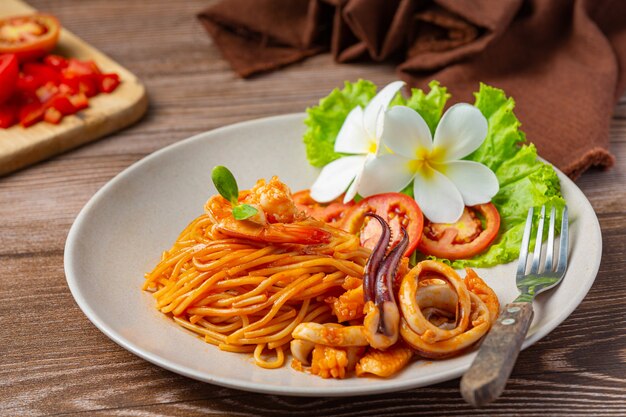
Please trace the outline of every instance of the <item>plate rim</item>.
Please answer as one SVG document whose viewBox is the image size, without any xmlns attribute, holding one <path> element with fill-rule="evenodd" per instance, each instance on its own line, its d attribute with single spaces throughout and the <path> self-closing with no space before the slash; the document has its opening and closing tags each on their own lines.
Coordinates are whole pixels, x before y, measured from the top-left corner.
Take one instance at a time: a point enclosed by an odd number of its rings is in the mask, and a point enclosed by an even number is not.
<svg viewBox="0 0 626 417">
<path fill-rule="evenodd" d="M 469 368 L 470 364 L 464 364 L 434 375 L 429 382 L 411 384 L 403 380 L 386 379 L 384 386 L 371 389 L 347 385 L 340 390 L 332 389 L 322 389 L 315 387 L 283 387 L 269 386 L 262 383 L 224 377 L 216 377 L 175 363 L 161 356 L 135 345 L 113 329 L 99 316 L 94 311 L 78 288 L 79 274 L 75 271 L 73 253 L 78 243 L 77 239 L 84 220 L 108 191 L 112 187 L 118 182 L 122 181 L 141 165 L 175 149 L 203 139 L 207 135 L 211 135 L 238 129 L 249 124 L 288 121 L 305 118 L 306 113 L 300 112 L 247 120 L 205 131 L 173 143 L 141 158 L 117 174 L 102 186 L 81 209 L 71 226 L 66 239 L 64 250 L 64 270 L 67 284 L 76 303 L 91 323 L 110 339 L 123 348 L 151 363 L 175 373 L 200 381 L 235 389 L 274 395 L 318 397 L 341 397 L 371 394 L 380 394 L 428 386 L 459 377 Z M 569 317 L 587 295 L 597 276 L 601 261 L 601 255 L 589 271 L 594 276 L 587 281 L 571 304 L 530 336 L 526 338 L 522 346 L 522 351 L 549 334 L 560 324 Z M 550 164 L 556 171 L 561 181 L 568 181 L 573 188 L 583 199 L 593 214 L 594 225 L 598 231 L 596 245 L 602 255 L 602 233 L 597 216 L 590 202 L 578 186 L 557 168 Z"/>
</svg>

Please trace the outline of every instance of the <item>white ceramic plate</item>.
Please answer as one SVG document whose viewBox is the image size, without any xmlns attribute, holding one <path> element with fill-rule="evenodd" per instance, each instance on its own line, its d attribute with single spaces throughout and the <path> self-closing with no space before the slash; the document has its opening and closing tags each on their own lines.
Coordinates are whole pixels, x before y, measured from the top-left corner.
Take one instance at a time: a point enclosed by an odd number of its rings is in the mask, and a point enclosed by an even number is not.
<svg viewBox="0 0 626 417">
<path fill-rule="evenodd" d="M 327 380 L 292 370 L 288 365 L 275 371 L 256 367 L 250 355 L 223 352 L 184 329 L 156 310 L 151 294 L 141 291 L 144 273 L 152 269 L 159 260 L 163 250 L 169 248 L 182 229 L 201 212 L 206 199 L 215 192 L 210 179 L 210 171 L 214 165 L 227 165 L 236 175 L 241 189 L 249 188 L 259 178 L 277 175 L 295 191 L 309 187 L 318 172 L 307 163 L 301 138 L 304 131 L 303 114 L 294 114 L 241 123 L 201 134 L 156 152 L 128 168 L 103 187 L 80 212 L 68 235 L 65 251 L 65 268 L 68 284 L 77 303 L 89 319 L 113 341 L 144 359 L 169 370 L 202 381 L 245 390 L 286 395 L 321 396 L 345 396 L 389 392 L 432 384 L 457 377 L 467 370 L 475 353 L 439 361 L 418 361 L 391 379 L 353 378 L 342 380 Z M 586 295 L 597 274 L 601 255 L 601 234 L 597 218 L 589 202 L 575 184 L 559 172 L 563 194 L 569 206 L 571 223 L 570 262 L 566 277 L 559 287 L 538 297 L 534 304 L 535 317 L 524 347 L 529 346 L 546 335 L 569 316 Z M 496 292 L 503 306 L 517 296 L 514 280 L 515 264 L 511 263 L 478 272 Z"/>
</svg>

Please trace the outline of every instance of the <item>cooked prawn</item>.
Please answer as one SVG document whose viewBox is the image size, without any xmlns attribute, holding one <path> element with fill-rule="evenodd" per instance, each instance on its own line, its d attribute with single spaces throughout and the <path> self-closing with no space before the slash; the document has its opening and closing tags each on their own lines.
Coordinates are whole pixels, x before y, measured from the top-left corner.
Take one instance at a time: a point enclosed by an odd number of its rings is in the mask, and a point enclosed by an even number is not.
<svg viewBox="0 0 626 417">
<path fill-rule="evenodd" d="M 251 190 L 239 192 L 239 201 L 252 206 L 257 209 L 257 214 L 247 220 L 236 220 L 233 215 L 231 203 L 218 194 L 210 198 L 205 205 L 205 209 L 218 231 L 228 236 L 266 242 L 277 243 L 317 244 L 329 242 L 331 234 L 323 228 L 325 224 L 311 218 L 306 218 L 299 212 L 294 203 L 289 188 L 275 176 L 267 183 L 263 180 L 259 180 Z"/>
</svg>

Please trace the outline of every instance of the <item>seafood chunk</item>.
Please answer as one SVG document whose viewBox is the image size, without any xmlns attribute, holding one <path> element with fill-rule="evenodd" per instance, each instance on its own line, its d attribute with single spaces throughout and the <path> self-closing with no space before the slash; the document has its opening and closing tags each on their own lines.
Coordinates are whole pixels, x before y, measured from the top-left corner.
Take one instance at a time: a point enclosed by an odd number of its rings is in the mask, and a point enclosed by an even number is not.
<svg viewBox="0 0 626 417">
<path fill-rule="evenodd" d="M 390 240 L 390 229 L 388 224 L 378 215 L 371 213 L 365 215 L 375 218 L 380 224 L 382 228 L 381 236 L 374 249 L 366 265 L 363 286 L 365 304 L 364 311 L 366 315 L 364 322 L 365 333 L 370 345 L 377 349 L 385 349 L 396 343 L 399 334 L 398 329 L 400 317 L 400 313 L 394 297 L 394 284 L 399 265 L 408 245 L 408 237 L 405 229 L 401 227 L 402 239 L 386 256 L 385 252 Z"/>
<path fill-rule="evenodd" d="M 337 318 L 338 322 L 343 322 L 363 317 L 364 313 L 363 312 L 364 303 L 362 286 L 349 290 L 337 298 L 338 297 L 330 297 L 326 300 L 331 306 L 333 313 Z"/>
<path fill-rule="evenodd" d="M 315 347 L 313 351 L 311 366 L 311 373 L 322 377 L 323 378 L 329 378 L 331 377 L 341 379 L 345 377 L 347 367 L 349 362 L 346 351 L 342 349 L 318 344 Z"/>
<path fill-rule="evenodd" d="M 363 376 L 369 373 L 382 377 L 389 377 L 405 367 L 413 355 L 413 351 L 409 348 L 401 344 L 398 344 L 384 351 L 374 349 L 370 349 L 364 357 L 362 357 L 356 366 L 356 376 Z"/>
<path fill-rule="evenodd" d="M 356 346 L 366 346 L 369 344 L 364 332 L 363 326 L 344 326 L 333 324 L 322 324 L 310 322 L 301 323 L 292 331 L 292 337 L 295 339 L 303 340 L 318 344 L 335 347 Z"/>
<path fill-rule="evenodd" d="M 268 183 L 261 179 L 250 191 L 240 191 L 239 196 L 239 202 L 254 206 L 258 211 L 256 215 L 246 220 L 236 220 L 233 215 L 231 203 L 220 195 L 212 196 L 205 205 L 205 210 L 214 224 L 214 228 L 223 234 L 228 236 L 266 242 L 280 243 L 317 244 L 328 242 L 331 238 L 331 234 L 324 229 L 324 224 L 316 220 L 301 217 L 293 201 L 289 188 L 274 176 Z"/>
</svg>

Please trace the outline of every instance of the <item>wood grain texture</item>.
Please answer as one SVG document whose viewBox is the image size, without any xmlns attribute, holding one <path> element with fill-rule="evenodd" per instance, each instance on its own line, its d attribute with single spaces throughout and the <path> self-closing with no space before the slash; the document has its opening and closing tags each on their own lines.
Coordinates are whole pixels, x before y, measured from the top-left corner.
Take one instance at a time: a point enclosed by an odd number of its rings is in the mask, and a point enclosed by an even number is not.
<svg viewBox="0 0 626 417">
<path fill-rule="evenodd" d="M 90 99 L 88 108 L 77 113 L 66 117 L 57 125 L 41 122 L 27 128 L 16 125 L 8 129 L 0 129 L 0 175 L 3 175 L 91 141 L 134 123 L 145 113 L 147 106 L 147 98 L 145 88 L 135 75 L 67 30 L 63 28 L 55 52 L 64 56 L 69 56 L 85 60 L 93 60 L 104 73 L 118 73 L 122 82 L 115 92 L 110 94 L 100 94 Z M 32 14 L 35 10 L 20 0 L 3 0 L 0 4 L 0 17 Z"/>
<path fill-rule="evenodd" d="M 626 95 L 617 106 L 611 129 L 612 150 L 617 157 L 617 165 L 609 171 L 590 171 L 577 181 L 598 213 L 603 235 L 604 253 L 597 280 L 578 309 L 548 336 L 521 353 L 501 399 L 478 411 L 464 402 L 459 392 L 459 379 L 400 393 L 351 398 L 293 398 L 247 393 L 190 380 L 147 363 L 113 343 L 89 322 L 70 296 L 63 270 L 63 246 L 71 223 L 87 200 L 114 175 L 149 153 L 197 133 L 239 121 L 297 111 L 313 103 L 346 79 L 367 78 L 382 84 L 395 78 L 392 66 L 363 64 L 335 65 L 328 55 L 321 55 L 274 73 L 248 80 L 236 79 L 194 17 L 210 0 L 152 0 L 148 2 L 123 0 L 31 0 L 34 7 L 56 14 L 70 30 L 139 76 L 147 88 L 151 103 L 143 121 L 116 134 L 0 179 L 0 416 L 66 415 L 71 416 L 311 416 L 315 415 L 354 416 L 436 416 L 479 415 L 502 416 L 626 416 L 626 190 Z"/>
</svg>

